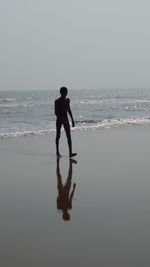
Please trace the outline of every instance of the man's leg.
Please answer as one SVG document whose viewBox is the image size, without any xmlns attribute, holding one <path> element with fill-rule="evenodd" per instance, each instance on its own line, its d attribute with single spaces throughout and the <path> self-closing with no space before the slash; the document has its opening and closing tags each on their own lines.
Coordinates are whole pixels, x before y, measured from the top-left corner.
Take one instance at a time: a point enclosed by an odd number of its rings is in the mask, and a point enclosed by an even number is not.
<svg viewBox="0 0 150 267">
<path fill-rule="evenodd" d="M 57 156 L 60 156 L 59 149 L 59 142 L 61 129 L 62 123 L 61 121 L 57 119 L 56 122 L 56 141 L 55 139 L 56 145 L 56 152 Z"/>
<path fill-rule="evenodd" d="M 60 160 L 58 157 L 57 162 L 57 166 L 56 170 L 57 178 L 57 185 L 59 196 L 61 196 L 63 191 L 62 177 L 60 173 L 59 160 Z"/>
<path fill-rule="evenodd" d="M 69 149 L 69 155 L 73 154 L 72 153 L 72 145 L 71 136 L 70 129 L 70 125 L 68 120 L 66 120 L 63 124 L 67 138 Z"/>
<path fill-rule="evenodd" d="M 63 125 L 66 133 L 69 149 L 69 156 L 72 157 L 76 156 L 78 154 L 76 153 L 72 153 L 72 142 L 71 138 L 70 125 L 68 120 L 67 119 L 64 123 L 63 121 Z"/>
</svg>

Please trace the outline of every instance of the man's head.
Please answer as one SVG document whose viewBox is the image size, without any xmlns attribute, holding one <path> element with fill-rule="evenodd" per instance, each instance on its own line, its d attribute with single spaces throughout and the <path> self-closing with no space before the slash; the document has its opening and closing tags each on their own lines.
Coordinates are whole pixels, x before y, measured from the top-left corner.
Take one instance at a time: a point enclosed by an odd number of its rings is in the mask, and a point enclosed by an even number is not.
<svg viewBox="0 0 150 267">
<path fill-rule="evenodd" d="M 63 211 L 63 220 L 68 221 L 70 220 L 70 216 L 68 212 L 67 211 Z"/>
<path fill-rule="evenodd" d="M 67 88 L 65 87 L 61 87 L 60 90 L 61 97 L 65 98 L 67 96 L 68 92 Z"/>
</svg>

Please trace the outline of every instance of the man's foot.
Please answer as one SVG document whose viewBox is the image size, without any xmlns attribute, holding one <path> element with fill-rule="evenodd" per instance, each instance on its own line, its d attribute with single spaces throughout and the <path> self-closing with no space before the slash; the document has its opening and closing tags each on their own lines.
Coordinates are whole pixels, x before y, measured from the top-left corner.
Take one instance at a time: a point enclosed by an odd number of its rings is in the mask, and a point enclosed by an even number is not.
<svg viewBox="0 0 150 267">
<path fill-rule="evenodd" d="M 76 183 L 74 183 L 73 186 L 74 190 L 76 186 Z"/>
<path fill-rule="evenodd" d="M 78 154 L 76 153 L 71 153 L 69 156 L 70 158 L 76 156 Z"/>
<path fill-rule="evenodd" d="M 74 159 L 70 158 L 70 162 L 76 164 L 77 164 L 77 161 Z"/>
<path fill-rule="evenodd" d="M 57 158 L 61 158 L 62 156 L 58 153 L 56 154 Z"/>
</svg>

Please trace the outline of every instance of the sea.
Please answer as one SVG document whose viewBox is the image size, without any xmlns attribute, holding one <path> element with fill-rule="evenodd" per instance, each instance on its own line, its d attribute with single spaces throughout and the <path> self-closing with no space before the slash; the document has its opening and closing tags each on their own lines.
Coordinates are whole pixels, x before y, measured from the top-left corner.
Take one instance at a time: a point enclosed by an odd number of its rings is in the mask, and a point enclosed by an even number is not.
<svg viewBox="0 0 150 267">
<path fill-rule="evenodd" d="M 109 129 L 115 127 L 122 127 L 142 125 L 146 125 L 150 124 L 150 89 L 101 89 L 81 90 L 75 89 L 77 90 L 69 90 L 68 94 L 68 98 L 70 98 L 70 104 L 74 119 L 76 123 L 76 127 L 71 130 L 75 131 L 79 131 Z M 55 132 L 55 124 L 56 118 L 54 112 L 54 100 L 59 97 L 59 90 L 46 90 L 38 91 L 34 90 L 28 91 L 19 91 L 0 91 L 0 138 L 18 137 L 36 135 L 46 135 Z"/>
</svg>

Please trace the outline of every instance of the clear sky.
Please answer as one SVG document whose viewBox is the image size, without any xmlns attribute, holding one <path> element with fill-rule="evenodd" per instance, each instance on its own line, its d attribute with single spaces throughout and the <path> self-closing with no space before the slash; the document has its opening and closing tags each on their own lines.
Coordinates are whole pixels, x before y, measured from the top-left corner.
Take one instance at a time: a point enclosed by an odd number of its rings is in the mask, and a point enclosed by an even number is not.
<svg viewBox="0 0 150 267">
<path fill-rule="evenodd" d="M 56 89 L 63 85 L 73 89 L 100 88 L 150 88 L 150 0 L 42 0 L 0 0 L 0 90 L 45 89 Z"/>
</svg>

